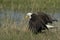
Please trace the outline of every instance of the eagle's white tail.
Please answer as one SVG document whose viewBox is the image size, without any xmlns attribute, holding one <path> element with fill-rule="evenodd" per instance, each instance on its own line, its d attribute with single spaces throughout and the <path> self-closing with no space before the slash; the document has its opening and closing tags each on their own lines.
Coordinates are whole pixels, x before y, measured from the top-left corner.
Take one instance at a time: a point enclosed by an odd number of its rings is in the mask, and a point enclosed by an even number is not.
<svg viewBox="0 0 60 40">
<path fill-rule="evenodd" d="M 47 28 L 53 28 L 55 27 L 51 25 L 47 25 L 46 24 Z"/>
</svg>

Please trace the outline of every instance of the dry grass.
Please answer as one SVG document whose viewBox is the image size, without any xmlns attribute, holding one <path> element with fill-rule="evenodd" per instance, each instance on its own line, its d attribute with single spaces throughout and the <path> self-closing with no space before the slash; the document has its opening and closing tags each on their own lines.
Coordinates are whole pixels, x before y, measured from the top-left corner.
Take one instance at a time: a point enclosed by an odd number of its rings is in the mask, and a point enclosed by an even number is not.
<svg viewBox="0 0 60 40">
<path fill-rule="evenodd" d="M 17 22 L 13 22 L 13 25 L 10 21 L 10 24 L 9 21 L 5 21 L 5 24 L 1 25 L 4 26 L 0 28 L 0 40 L 60 40 L 60 29 L 57 28 L 53 29 L 48 30 L 50 31 L 45 30 L 44 33 L 40 33 L 36 35 L 32 33 L 32 32 L 28 30 L 27 25 L 25 22 L 21 21 L 22 22 L 24 23 L 20 23 L 19 26 L 15 23 Z M 56 24 L 55 26 L 57 26 Z"/>
<path fill-rule="evenodd" d="M 51 12 L 60 11 L 60 0 L 0 0 L 0 7 L 1 11 L 3 9 L 15 10 L 16 12 L 16 10 L 24 12 L 36 11 L 40 11 Z"/>
</svg>

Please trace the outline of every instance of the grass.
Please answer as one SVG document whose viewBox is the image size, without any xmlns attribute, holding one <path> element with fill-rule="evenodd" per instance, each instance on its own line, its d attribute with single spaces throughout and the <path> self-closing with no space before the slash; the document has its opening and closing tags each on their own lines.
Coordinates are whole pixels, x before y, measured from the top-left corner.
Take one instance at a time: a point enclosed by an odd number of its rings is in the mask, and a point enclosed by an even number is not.
<svg viewBox="0 0 60 40">
<path fill-rule="evenodd" d="M 36 11 L 40 11 L 51 12 L 60 11 L 60 0 L 0 0 L 0 7 L 1 11 L 3 9 L 8 9 L 11 10 L 9 9 L 14 10 L 16 11 L 16 10 L 24 12 Z"/>
<path fill-rule="evenodd" d="M 44 33 L 40 33 L 36 35 L 31 32 L 32 31 L 27 30 L 25 26 L 23 27 L 22 28 L 20 24 L 20 26 L 16 26 L 16 24 L 14 22 L 13 24 L 9 25 L 11 24 L 6 25 L 6 28 L 4 24 L 4 27 L 1 27 L 0 30 L 0 40 L 60 40 L 60 31 L 59 31 L 55 29 L 54 28 L 54 32 L 53 30 L 47 31 Z M 24 31 L 24 29 L 25 29 L 25 30 Z M 55 32 L 55 30 L 56 30 L 56 31 Z"/>
</svg>

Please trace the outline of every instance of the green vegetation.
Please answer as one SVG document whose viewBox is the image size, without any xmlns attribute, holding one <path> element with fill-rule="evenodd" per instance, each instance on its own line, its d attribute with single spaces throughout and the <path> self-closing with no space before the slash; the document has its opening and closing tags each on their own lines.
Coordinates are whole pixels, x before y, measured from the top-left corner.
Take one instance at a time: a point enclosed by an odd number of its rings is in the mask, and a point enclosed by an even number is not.
<svg viewBox="0 0 60 40">
<path fill-rule="evenodd" d="M 7 21 L 6 19 L 0 28 L 0 40 L 60 40 L 60 29 L 57 29 L 57 28 L 49 30 L 48 32 L 46 29 L 44 33 L 40 33 L 36 35 L 32 33 L 32 32 L 27 29 L 27 23 L 26 25 L 25 21 L 21 21 L 20 24 L 17 25 L 16 22 L 14 22 L 9 19 L 7 19 Z"/>
<path fill-rule="evenodd" d="M 60 0 L 0 0 L 0 9 L 5 9 L 18 10 L 23 12 L 36 11 L 40 11 L 51 12 L 60 11 Z"/>
<path fill-rule="evenodd" d="M 28 26 L 26 22 L 28 20 L 24 21 L 26 20 L 24 19 L 17 25 L 15 21 L 14 20 L 10 18 L 8 14 L 5 14 L 5 17 L 1 20 L 0 21 L 1 22 L 3 23 L 0 25 L 0 40 L 60 40 L 60 29 L 57 28 L 53 29 L 48 30 L 50 31 L 45 30 L 44 33 L 40 33 L 36 35 L 34 34 L 29 30 L 28 31 Z M 56 25 L 54 24 L 56 27 L 60 25 L 60 23 L 56 23 Z"/>
</svg>

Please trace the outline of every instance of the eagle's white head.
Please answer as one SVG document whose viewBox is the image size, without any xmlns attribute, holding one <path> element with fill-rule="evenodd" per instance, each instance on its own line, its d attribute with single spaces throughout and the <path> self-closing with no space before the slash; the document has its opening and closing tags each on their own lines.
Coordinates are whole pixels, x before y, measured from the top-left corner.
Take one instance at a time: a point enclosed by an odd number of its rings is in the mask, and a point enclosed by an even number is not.
<svg viewBox="0 0 60 40">
<path fill-rule="evenodd" d="M 27 18 L 31 19 L 31 15 L 34 13 L 27 13 L 26 18 Z"/>
</svg>

